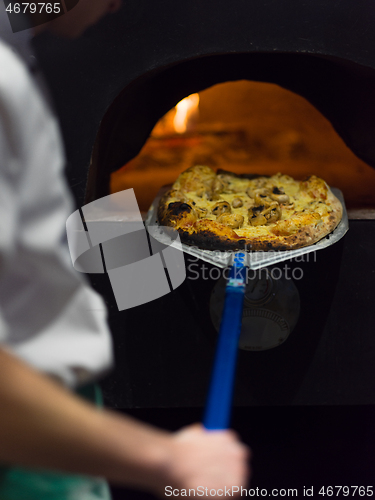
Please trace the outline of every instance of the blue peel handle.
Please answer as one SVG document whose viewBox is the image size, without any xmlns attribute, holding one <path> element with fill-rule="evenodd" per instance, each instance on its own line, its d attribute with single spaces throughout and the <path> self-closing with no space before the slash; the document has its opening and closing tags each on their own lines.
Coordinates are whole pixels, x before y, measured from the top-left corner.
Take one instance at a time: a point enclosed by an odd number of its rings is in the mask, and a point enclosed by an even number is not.
<svg viewBox="0 0 375 500">
<path fill-rule="evenodd" d="M 230 276 L 226 288 L 225 299 L 214 364 L 206 407 L 203 422 L 204 427 L 209 430 L 220 430 L 228 428 L 230 420 L 238 348 L 238 344 L 242 323 L 243 304 L 245 292 L 246 280 L 246 268 L 244 262 L 245 254 L 236 254 L 233 265 L 230 272 Z"/>
</svg>

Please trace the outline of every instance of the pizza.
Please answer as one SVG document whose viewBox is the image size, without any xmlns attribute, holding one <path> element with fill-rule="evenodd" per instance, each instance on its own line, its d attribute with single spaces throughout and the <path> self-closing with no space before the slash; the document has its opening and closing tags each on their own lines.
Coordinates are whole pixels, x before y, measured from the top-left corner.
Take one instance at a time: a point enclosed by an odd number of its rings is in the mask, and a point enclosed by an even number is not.
<svg viewBox="0 0 375 500">
<path fill-rule="evenodd" d="M 185 170 L 162 197 L 158 207 L 158 221 L 160 225 L 172 227 L 178 231 L 182 242 L 186 244 L 209 250 L 244 250 L 248 251 L 291 250 L 314 244 L 334 230 L 341 220 L 343 210 L 340 202 L 323 179 L 313 175 L 302 181 L 298 181 L 287 175 L 279 174 L 271 176 L 250 175 L 246 174 L 240 175 L 221 170 L 216 173 L 210 167 L 198 165 Z"/>
</svg>

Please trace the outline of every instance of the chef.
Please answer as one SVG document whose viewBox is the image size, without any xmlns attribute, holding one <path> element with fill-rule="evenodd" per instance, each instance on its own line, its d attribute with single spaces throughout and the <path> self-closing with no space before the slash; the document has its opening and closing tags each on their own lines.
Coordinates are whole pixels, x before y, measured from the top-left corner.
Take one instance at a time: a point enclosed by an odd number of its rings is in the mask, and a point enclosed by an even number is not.
<svg viewBox="0 0 375 500">
<path fill-rule="evenodd" d="M 0 499 L 5 500 L 89 500 L 109 498 L 109 489 L 102 477 L 116 483 L 162 495 L 167 487 L 181 489 L 202 487 L 219 491 L 226 487 L 246 485 L 248 450 L 231 431 L 207 432 L 197 424 L 172 434 L 98 408 L 86 400 L 99 403 L 100 395 L 92 381 L 111 368 L 112 349 L 103 301 L 72 268 L 66 243 L 65 222 L 74 209 L 63 175 L 64 157 L 57 121 L 44 96 L 35 60 L 28 47 L 29 31 L 13 34 L 5 10 L 4 2 L 0 3 Z M 108 12 L 118 10 L 121 0 L 81 0 L 75 8 L 51 22 L 38 27 L 39 31 L 48 29 L 64 37 L 76 37 Z"/>
</svg>

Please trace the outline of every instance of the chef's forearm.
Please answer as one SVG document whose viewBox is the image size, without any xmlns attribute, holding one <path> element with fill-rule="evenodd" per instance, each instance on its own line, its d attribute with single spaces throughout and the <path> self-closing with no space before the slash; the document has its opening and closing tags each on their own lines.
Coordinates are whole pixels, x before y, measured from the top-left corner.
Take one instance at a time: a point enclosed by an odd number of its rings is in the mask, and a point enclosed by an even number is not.
<svg viewBox="0 0 375 500">
<path fill-rule="evenodd" d="M 50 468 L 75 473 L 104 476 L 113 481 L 133 486 L 141 486 L 147 489 L 153 489 L 163 472 L 164 465 L 168 460 L 169 434 L 141 424 L 129 418 L 120 417 L 111 412 L 98 410 L 76 397 L 56 383 L 29 368 L 12 356 L 0 350 L 0 462 L 33 467 Z"/>
</svg>

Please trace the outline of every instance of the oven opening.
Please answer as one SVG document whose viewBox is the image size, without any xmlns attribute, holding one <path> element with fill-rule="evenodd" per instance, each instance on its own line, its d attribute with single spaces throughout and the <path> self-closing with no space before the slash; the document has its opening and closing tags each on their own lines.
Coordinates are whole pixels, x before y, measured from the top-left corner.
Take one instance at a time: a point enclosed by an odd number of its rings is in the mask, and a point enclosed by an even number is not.
<svg viewBox="0 0 375 500">
<path fill-rule="evenodd" d="M 271 175 L 280 172 L 301 179 L 312 174 L 320 176 L 330 185 L 343 191 L 347 207 L 352 213 L 369 214 L 375 205 L 375 170 L 357 157 L 345 144 L 328 120 L 311 104 L 304 98 L 275 84 L 241 80 L 218 84 L 200 92 L 189 95 L 168 112 L 157 122 L 139 154 L 112 174 L 110 180 L 110 189 L 112 193 L 130 188 L 134 189 L 141 211 L 147 211 L 161 186 L 174 182 L 179 174 L 190 166 L 200 164 L 240 173 L 252 173 Z"/>
</svg>

